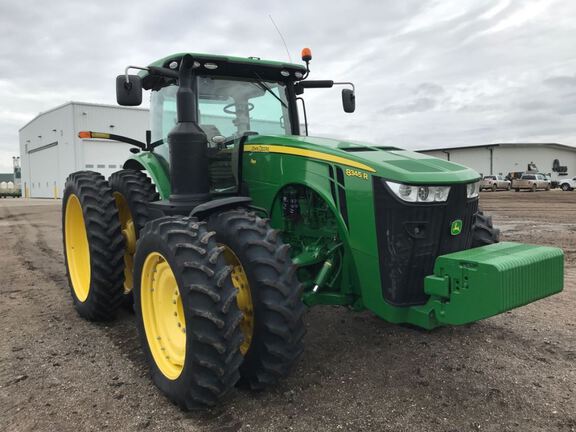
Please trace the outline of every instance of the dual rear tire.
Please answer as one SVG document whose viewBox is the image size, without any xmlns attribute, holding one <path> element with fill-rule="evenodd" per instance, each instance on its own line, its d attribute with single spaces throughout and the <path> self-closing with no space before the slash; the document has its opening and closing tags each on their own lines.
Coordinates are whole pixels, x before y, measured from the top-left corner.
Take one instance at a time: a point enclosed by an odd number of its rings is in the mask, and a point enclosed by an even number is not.
<svg viewBox="0 0 576 432">
<path fill-rule="evenodd" d="M 112 319 L 116 310 L 122 303 L 123 269 L 122 265 L 124 242 L 121 233 L 118 215 L 111 189 L 103 176 L 92 171 L 82 171 L 71 174 L 66 181 L 63 199 L 62 220 L 66 270 L 74 306 L 83 318 L 93 321 L 103 321 Z"/>
<path fill-rule="evenodd" d="M 289 250 L 267 221 L 244 209 L 230 210 L 213 215 L 205 222 L 182 216 L 165 217 L 148 222 L 147 203 L 157 197 L 144 173 L 122 171 L 111 176 L 109 184 L 100 174 L 92 172 L 73 173 L 67 180 L 63 203 L 63 225 L 67 267 L 74 305 L 81 316 L 91 320 L 110 320 L 129 292 L 133 293 L 137 321 L 143 348 L 150 365 L 153 381 L 173 401 L 186 410 L 213 405 L 239 381 L 254 389 L 261 389 L 286 375 L 302 351 L 304 305 L 301 300 L 301 287 L 296 277 L 296 269 L 289 256 Z M 131 275 L 133 280 L 128 289 L 126 282 Z"/>
<path fill-rule="evenodd" d="M 300 299 L 300 287 L 286 245 L 282 244 L 276 231 L 270 228 L 266 221 L 243 209 L 221 212 L 204 222 L 193 218 L 177 216 L 160 218 L 146 225 L 136 251 L 134 297 L 137 320 L 143 346 L 151 368 L 153 381 L 169 398 L 183 408 L 189 410 L 213 405 L 238 382 L 255 389 L 262 389 L 287 375 L 303 349 L 302 339 L 305 333 L 303 321 L 304 307 Z"/>
<path fill-rule="evenodd" d="M 222 248 L 218 245 L 204 222 L 184 217 L 164 217 L 148 223 L 142 233 L 135 258 L 135 279 L 134 296 L 136 317 L 143 348 L 150 366 L 153 381 L 170 399 L 184 409 L 189 410 L 213 405 L 235 385 L 239 378 L 238 368 L 243 360 L 239 349 L 242 342 L 241 322 L 243 317 L 236 303 L 236 292 L 230 277 L 230 269 L 226 263 Z"/>
<path fill-rule="evenodd" d="M 124 303 L 131 302 L 133 282 L 133 257 L 140 232 L 150 217 L 147 206 L 148 202 L 156 200 L 158 196 L 153 185 L 144 173 L 132 170 L 123 170 L 113 174 L 108 181 L 100 174 L 90 171 L 82 171 L 71 174 L 66 181 L 63 199 L 62 218 L 63 236 L 67 274 L 74 304 L 79 314 L 86 319 L 97 321 L 109 320 L 113 318 L 118 307 Z"/>
<path fill-rule="evenodd" d="M 271 228 L 267 221 L 244 209 L 237 209 L 214 214 L 207 222 L 209 229 L 214 232 L 216 242 L 224 247 L 228 265 L 232 265 L 232 280 L 239 292 L 238 303 L 245 319 L 241 323 L 244 335 L 244 341 L 241 347 L 243 361 L 240 367 L 241 383 L 255 390 L 260 390 L 286 376 L 303 350 L 302 340 L 305 333 L 303 318 L 305 308 L 301 300 L 302 288 L 296 276 L 296 267 L 290 258 L 289 247 L 281 241 L 278 231 Z"/>
<path fill-rule="evenodd" d="M 122 170 L 112 174 L 109 179 L 109 183 L 116 205 L 122 236 L 124 240 L 124 264 L 123 268 L 124 276 L 123 291 L 127 305 L 131 304 L 133 287 L 134 257 L 137 241 L 144 226 L 151 218 L 148 206 L 150 202 L 158 200 L 158 194 L 155 187 L 143 172 L 134 170 Z"/>
</svg>

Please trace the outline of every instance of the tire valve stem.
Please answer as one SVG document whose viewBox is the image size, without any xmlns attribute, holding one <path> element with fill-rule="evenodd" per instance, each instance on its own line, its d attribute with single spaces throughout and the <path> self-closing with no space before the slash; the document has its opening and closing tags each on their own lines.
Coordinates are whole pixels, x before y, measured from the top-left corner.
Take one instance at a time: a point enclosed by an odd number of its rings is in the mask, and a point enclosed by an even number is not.
<svg viewBox="0 0 576 432">
<path fill-rule="evenodd" d="M 324 285 L 326 281 L 332 270 L 333 265 L 331 259 L 327 259 L 324 263 L 315 281 L 315 284 L 312 290 L 314 293 L 318 292 L 319 288 Z"/>
</svg>

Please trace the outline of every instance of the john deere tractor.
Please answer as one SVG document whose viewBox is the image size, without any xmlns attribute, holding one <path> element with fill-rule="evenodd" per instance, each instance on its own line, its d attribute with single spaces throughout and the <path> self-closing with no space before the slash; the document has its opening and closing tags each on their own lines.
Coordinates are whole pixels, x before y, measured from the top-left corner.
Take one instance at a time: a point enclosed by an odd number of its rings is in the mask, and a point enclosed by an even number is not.
<svg viewBox="0 0 576 432">
<path fill-rule="evenodd" d="M 144 67 L 129 66 L 116 80 L 118 104 L 132 106 L 141 104 L 143 89 L 151 91 L 150 112 L 151 127 L 145 142 L 101 132 L 83 131 L 82 138 L 110 139 L 131 144 L 133 155 L 108 180 L 94 171 L 73 172 L 67 179 L 63 201 L 63 232 L 67 271 L 74 305 L 81 316 L 92 321 L 111 319 L 122 304 L 133 304 L 143 348 L 148 359 L 154 383 L 173 401 L 186 410 L 212 405 L 238 383 L 260 390 L 286 376 L 303 350 L 305 309 L 315 305 L 341 305 L 358 311 L 367 309 L 391 323 L 404 323 L 428 329 L 446 325 L 458 325 L 484 319 L 563 290 L 563 254 L 561 249 L 498 241 L 499 232 L 478 208 L 479 173 L 461 165 L 378 143 L 370 144 L 308 136 L 304 92 L 341 85 L 343 108 L 349 113 L 355 110 L 355 93 L 353 84 L 308 79 L 311 53 L 305 48 L 302 65 L 245 58 L 189 53 L 174 54 Z M 136 75 L 128 74 L 129 68 L 141 71 Z"/>
</svg>

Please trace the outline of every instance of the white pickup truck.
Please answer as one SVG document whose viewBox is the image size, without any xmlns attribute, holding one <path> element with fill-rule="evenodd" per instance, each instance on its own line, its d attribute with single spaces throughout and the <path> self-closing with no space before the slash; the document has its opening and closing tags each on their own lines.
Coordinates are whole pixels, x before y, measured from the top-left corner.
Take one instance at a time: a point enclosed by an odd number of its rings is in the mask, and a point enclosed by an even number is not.
<svg viewBox="0 0 576 432">
<path fill-rule="evenodd" d="M 539 189 L 542 189 L 548 191 L 551 187 L 551 181 L 547 179 L 545 175 L 540 173 L 536 173 L 530 174 L 524 173 L 520 179 L 514 179 L 512 183 L 512 188 L 517 192 L 523 189 L 527 189 L 533 192 Z"/>
<path fill-rule="evenodd" d="M 486 189 L 491 190 L 495 192 L 498 189 L 510 190 L 511 186 L 511 182 L 500 175 L 488 175 L 484 176 L 480 184 L 480 190 L 484 190 Z"/>
<path fill-rule="evenodd" d="M 573 179 L 563 179 L 559 181 L 559 187 L 564 191 L 571 191 L 575 189 L 576 187 L 576 177 L 571 178 Z"/>
</svg>

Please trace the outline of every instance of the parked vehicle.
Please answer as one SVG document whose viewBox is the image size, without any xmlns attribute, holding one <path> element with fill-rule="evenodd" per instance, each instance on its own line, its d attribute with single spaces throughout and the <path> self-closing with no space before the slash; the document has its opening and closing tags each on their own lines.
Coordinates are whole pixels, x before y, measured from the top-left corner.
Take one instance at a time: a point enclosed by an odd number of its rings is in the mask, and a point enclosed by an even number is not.
<svg viewBox="0 0 576 432">
<path fill-rule="evenodd" d="M 512 182 L 516 179 L 520 179 L 525 172 L 521 171 L 523 172 L 510 172 L 506 175 L 505 179 L 510 181 Z"/>
<path fill-rule="evenodd" d="M 558 187 L 558 183 L 552 179 L 552 177 L 548 174 L 540 173 L 536 173 L 539 174 L 544 177 L 544 179 L 550 183 L 550 188 L 552 189 Z"/>
<path fill-rule="evenodd" d="M 575 189 L 576 187 L 576 177 L 571 178 L 573 179 L 564 179 L 560 182 L 559 187 L 564 191 L 571 191 Z"/>
<path fill-rule="evenodd" d="M 6 198 L 10 197 L 15 198 L 21 197 L 21 193 L 20 189 L 0 189 L 0 198 Z"/>
<path fill-rule="evenodd" d="M 507 190 L 511 190 L 511 182 L 500 175 L 487 175 L 489 176 L 484 176 L 480 184 L 480 190 L 487 190 L 485 189 L 491 190 L 494 192 L 499 189 Z"/>
<path fill-rule="evenodd" d="M 517 180 L 513 180 L 512 185 L 516 192 L 518 192 L 523 189 L 527 189 L 533 192 L 539 189 L 548 191 L 551 187 L 551 182 L 547 179 L 545 175 L 538 173 L 531 174 L 523 174 L 521 178 Z"/>
</svg>

